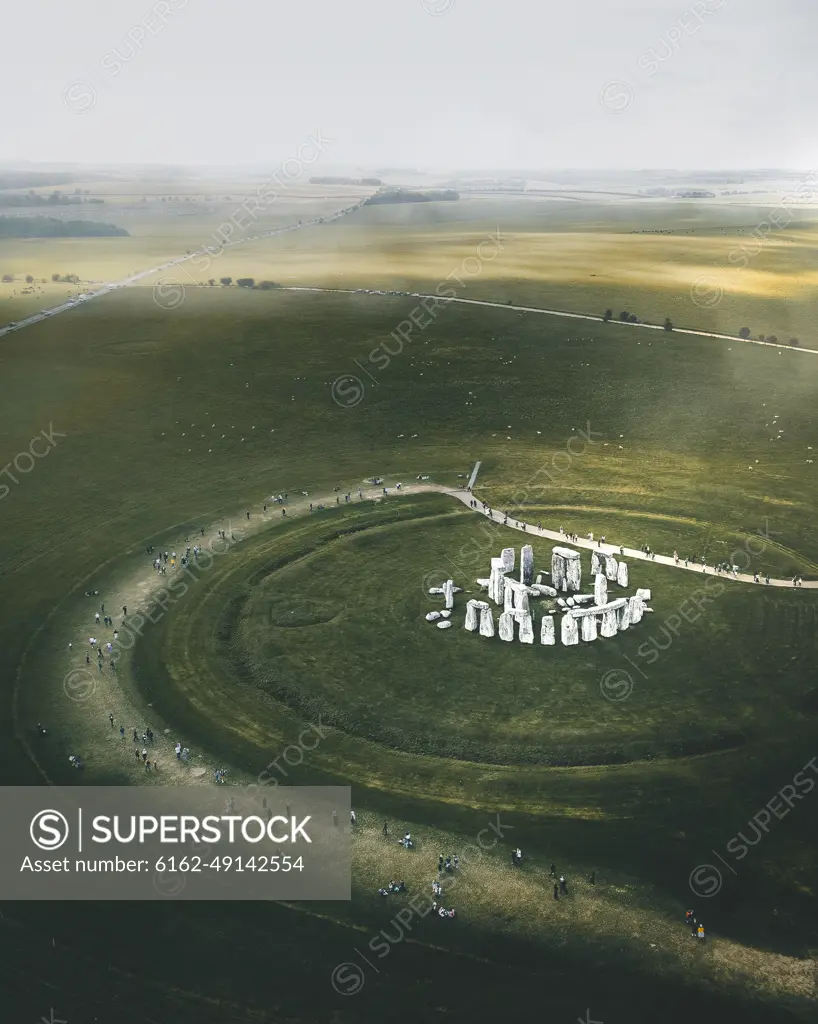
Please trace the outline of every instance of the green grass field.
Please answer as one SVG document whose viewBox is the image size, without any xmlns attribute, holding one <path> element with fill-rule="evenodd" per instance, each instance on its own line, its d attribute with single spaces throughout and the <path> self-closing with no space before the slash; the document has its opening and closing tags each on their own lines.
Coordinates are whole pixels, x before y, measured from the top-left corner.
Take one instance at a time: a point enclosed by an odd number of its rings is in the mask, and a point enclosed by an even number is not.
<svg viewBox="0 0 818 1024">
<path fill-rule="evenodd" d="M 234 780 L 253 781 L 308 722 L 333 715 L 331 736 L 286 781 L 351 783 L 361 822 L 350 906 L 141 906 L 135 923 L 117 906 L 7 905 L 0 934 L 8 971 L 38 992 L 63 995 L 92 1018 L 119 992 L 123 1021 L 151 1019 L 151 1005 L 172 1007 L 176 1020 L 315 1021 L 528 1019 L 545 1005 L 554 1019 L 628 1019 L 786 1021 L 810 1019 L 815 997 L 815 817 L 806 803 L 775 825 L 712 901 L 690 894 L 689 872 L 714 856 L 815 753 L 815 595 L 733 584 L 664 650 L 663 624 L 702 582 L 680 570 L 642 563 L 632 568 L 632 585 L 653 588 L 655 613 L 627 635 L 574 649 L 508 646 L 427 625 L 429 574 L 447 572 L 471 590 L 505 540 L 519 548 L 523 535 L 493 528 L 445 495 L 417 495 L 279 520 L 241 543 L 141 641 L 116 686 L 106 675 L 91 703 L 75 705 L 62 690 L 68 639 L 87 628 L 87 589 L 99 583 L 111 597 L 147 567 L 145 544 L 179 545 L 186 534 L 251 510 L 255 524 L 269 495 L 354 491 L 372 476 L 456 486 L 480 459 L 476 496 L 531 522 L 606 535 L 608 541 L 717 560 L 749 548 L 753 567 L 779 575 L 818 576 L 818 545 L 813 534 L 816 357 L 794 352 L 467 306 L 449 306 L 401 352 L 373 362 L 369 356 L 413 309 L 412 299 L 188 288 L 178 309 L 162 310 L 144 286 L 113 295 L 0 341 L 0 460 L 18 479 L 0 501 L 4 779 L 22 783 L 40 779 L 14 732 L 31 744 L 34 721 L 47 721 L 52 736 L 33 751 L 49 779 L 74 783 L 66 756 L 80 746 L 90 766 L 82 782 L 144 782 L 109 739 L 108 712 L 149 715 L 157 734 L 185 735 L 200 763 L 227 762 Z M 314 284 L 335 265 L 335 284 L 431 286 L 464 258 L 503 204 L 493 200 L 425 210 L 366 210 L 345 221 L 225 255 L 227 270 Z M 665 316 L 671 293 L 705 326 L 735 329 L 728 296 L 711 311 L 690 304 L 687 287 L 617 289 L 552 279 L 536 215 L 570 234 L 569 214 L 526 205 L 511 275 L 495 260 L 474 283 L 474 294 L 566 308 L 632 307 L 646 318 Z M 351 1000 L 333 991 L 330 973 L 384 930 L 394 935 L 395 907 L 374 894 L 389 877 L 405 877 L 412 891 L 428 892 L 439 850 L 463 850 L 498 814 L 514 830 L 457 882 L 457 922 L 419 921 Z M 808 317 L 811 299 L 788 296 L 783 262 L 777 295 L 742 298 L 735 315 L 759 330 L 752 303 L 776 316 Z M 50 424 L 65 437 L 27 474 L 14 470 L 14 457 Z M 605 701 L 599 681 L 612 668 L 630 672 L 636 685 L 627 701 Z M 691 904 L 704 915 L 713 941 L 703 951 L 690 941 L 679 918 Z M 685 267 L 697 266 L 724 242 L 704 218 Z M 578 218 L 573 244 L 597 253 L 597 234 L 611 234 L 591 213 Z M 419 837 L 413 856 L 378 838 L 382 820 Z M 553 859 L 571 881 L 572 899 L 553 903 L 547 869 Z M 332 384 L 350 373 L 362 380 L 361 401 L 347 408 Z M 677 242 L 617 232 L 628 252 Z M 722 224 L 737 236 L 748 210 L 730 208 Z M 507 866 L 512 844 L 527 853 L 522 873 Z M 634 211 L 622 229 L 660 223 Z M 535 541 L 537 563 L 547 568 L 549 543 Z M 603 245 L 600 264 L 621 266 Z M 779 258 L 772 244 L 757 262 Z M 590 444 L 569 443 L 590 428 Z"/>
</svg>

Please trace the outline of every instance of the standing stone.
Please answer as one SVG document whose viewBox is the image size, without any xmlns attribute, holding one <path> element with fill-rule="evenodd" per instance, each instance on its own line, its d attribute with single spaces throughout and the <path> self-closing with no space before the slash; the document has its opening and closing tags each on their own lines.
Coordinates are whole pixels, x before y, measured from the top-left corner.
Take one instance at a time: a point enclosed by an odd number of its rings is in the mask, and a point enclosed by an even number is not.
<svg viewBox="0 0 818 1024">
<path fill-rule="evenodd" d="M 490 578 L 477 578 L 476 583 L 480 586 L 481 590 L 487 590 L 489 587 L 491 582 Z"/>
<path fill-rule="evenodd" d="M 619 631 L 626 631 L 630 626 L 631 619 L 630 614 L 630 603 L 626 602 L 619 610 L 618 615 L 618 627 Z"/>
<path fill-rule="evenodd" d="M 502 567 L 505 572 L 513 572 L 515 564 L 515 550 L 512 546 L 507 548 L 502 549 L 501 555 Z"/>
<path fill-rule="evenodd" d="M 570 646 L 579 644 L 579 632 L 577 619 L 570 613 L 564 615 L 561 621 L 561 638 L 563 645 Z"/>
<path fill-rule="evenodd" d="M 516 593 L 511 584 L 511 581 L 504 580 L 504 593 L 503 600 L 504 612 L 512 612 L 515 607 Z"/>
<path fill-rule="evenodd" d="M 617 576 L 617 584 L 622 587 L 627 587 L 629 582 L 629 572 L 627 563 L 620 561 L 618 565 Z"/>
<path fill-rule="evenodd" d="M 488 637 L 493 637 L 495 634 L 495 629 L 492 610 L 488 605 L 481 609 L 479 632 L 481 636 Z"/>
<path fill-rule="evenodd" d="M 644 609 L 644 602 L 641 596 L 637 592 L 637 595 L 632 596 L 629 601 L 630 623 L 632 625 L 638 624 L 642 620 Z"/>
<path fill-rule="evenodd" d="M 518 612 L 517 620 L 519 624 L 519 642 L 527 644 L 534 644 L 534 635 L 532 618 L 529 611 Z"/>
<path fill-rule="evenodd" d="M 479 621 L 477 603 L 475 600 L 468 600 L 466 608 L 465 626 L 464 628 L 469 631 L 476 631 L 479 625 Z"/>
<path fill-rule="evenodd" d="M 573 557 L 569 558 L 566 563 L 566 590 L 576 593 L 580 591 L 582 569 L 581 568 L 581 556 L 579 551 L 572 552 Z"/>
<path fill-rule="evenodd" d="M 530 612 L 529 596 L 526 590 L 520 588 L 515 590 L 515 610 L 519 612 L 528 613 Z"/>
<path fill-rule="evenodd" d="M 530 545 L 524 545 L 521 550 L 521 562 L 520 581 L 527 586 L 533 582 L 533 575 L 534 562 L 533 547 Z"/>
<path fill-rule="evenodd" d="M 604 572 L 604 555 L 602 555 L 597 550 L 593 550 L 591 557 L 591 574 L 594 575 Z"/>
<path fill-rule="evenodd" d="M 607 577 L 599 573 L 595 576 L 594 591 L 594 605 L 599 606 L 607 604 Z"/>
<path fill-rule="evenodd" d="M 581 635 L 583 641 L 588 642 L 596 640 L 598 635 L 597 626 L 597 621 L 596 616 L 592 615 L 582 616 L 581 623 Z"/>
<path fill-rule="evenodd" d="M 602 637 L 612 637 L 616 635 L 617 631 L 617 610 L 608 606 L 603 612 L 600 632 Z"/>
<path fill-rule="evenodd" d="M 451 610 L 454 606 L 454 585 L 452 579 L 446 581 L 444 587 L 445 607 Z"/>
<path fill-rule="evenodd" d="M 605 558 L 605 572 L 606 578 L 610 581 L 616 581 L 618 572 L 618 563 L 615 557 L 611 555 L 607 555 Z"/>
<path fill-rule="evenodd" d="M 500 615 L 499 622 L 499 635 L 501 640 L 509 642 L 513 641 L 514 637 L 514 614 L 511 612 L 504 612 Z"/>
<path fill-rule="evenodd" d="M 541 621 L 541 644 L 550 646 L 555 644 L 555 626 L 553 616 L 546 614 Z"/>
<path fill-rule="evenodd" d="M 581 559 L 580 552 L 563 547 L 556 546 L 552 550 L 552 581 L 555 588 L 559 591 L 579 592 L 581 577 Z"/>
</svg>

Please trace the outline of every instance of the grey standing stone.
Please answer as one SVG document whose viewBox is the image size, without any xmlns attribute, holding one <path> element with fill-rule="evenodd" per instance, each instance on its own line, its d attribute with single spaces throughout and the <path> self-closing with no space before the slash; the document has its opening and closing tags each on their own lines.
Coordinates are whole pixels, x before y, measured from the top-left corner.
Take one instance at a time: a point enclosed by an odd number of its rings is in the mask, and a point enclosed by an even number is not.
<svg viewBox="0 0 818 1024">
<path fill-rule="evenodd" d="M 504 580 L 504 591 L 503 608 L 504 612 L 509 612 L 514 611 L 516 595 L 515 591 L 510 580 Z"/>
<path fill-rule="evenodd" d="M 592 615 L 586 615 L 580 620 L 582 641 L 589 642 L 596 640 L 598 633 L 596 616 Z"/>
<path fill-rule="evenodd" d="M 618 563 L 615 557 L 611 555 L 607 555 L 605 558 L 605 576 L 610 581 L 616 581 L 618 572 Z"/>
<path fill-rule="evenodd" d="M 607 638 L 615 636 L 617 632 L 617 610 L 609 606 L 603 611 L 601 627 L 600 630 L 601 636 Z"/>
<path fill-rule="evenodd" d="M 519 642 L 527 644 L 534 644 L 534 634 L 532 618 L 529 612 L 525 611 L 518 613 L 517 620 L 519 624 Z"/>
<path fill-rule="evenodd" d="M 561 636 L 562 644 L 568 646 L 579 644 L 579 632 L 577 619 L 569 612 L 561 619 Z"/>
<path fill-rule="evenodd" d="M 622 561 L 620 561 L 618 565 L 617 576 L 617 584 L 622 587 L 627 587 L 629 583 L 629 573 L 628 564 Z"/>
<path fill-rule="evenodd" d="M 480 625 L 480 635 L 486 637 L 493 637 L 495 634 L 495 628 L 492 610 L 488 605 L 481 610 Z"/>
<path fill-rule="evenodd" d="M 550 646 L 554 645 L 556 641 L 555 636 L 555 625 L 553 615 L 545 615 L 541 622 L 541 644 Z"/>
<path fill-rule="evenodd" d="M 503 612 L 499 618 L 499 635 L 501 640 L 508 642 L 514 641 L 514 614 L 511 612 Z"/>
<path fill-rule="evenodd" d="M 532 545 L 524 545 L 521 550 L 521 566 L 520 581 L 526 585 L 530 585 L 533 581 L 534 560 L 533 549 Z"/>
<path fill-rule="evenodd" d="M 479 624 L 479 618 L 478 614 L 477 601 L 473 600 L 467 601 L 465 623 L 464 628 L 469 631 L 477 631 Z"/>
<path fill-rule="evenodd" d="M 593 550 L 591 556 L 591 574 L 595 575 L 600 573 L 604 573 L 604 557 L 598 550 Z"/>
<path fill-rule="evenodd" d="M 619 631 L 626 631 L 630 626 L 631 621 L 630 612 L 630 603 L 626 602 L 623 607 L 619 609 L 618 618 L 618 627 Z"/>
<path fill-rule="evenodd" d="M 510 547 L 502 549 L 501 556 L 503 570 L 507 572 L 513 572 L 515 565 L 515 550 L 513 547 Z"/>
<path fill-rule="evenodd" d="M 454 585 L 452 580 L 447 580 L 444 586 L 445 607 L 451 610 L 454 606 Z"/>
<path fill-rule="evenodd" d="M 594 587 L 594 604 L 600 606 L 607 603 L 607 578 L 603 574 L 599 573 L 595 576 Z"/>
</svg>

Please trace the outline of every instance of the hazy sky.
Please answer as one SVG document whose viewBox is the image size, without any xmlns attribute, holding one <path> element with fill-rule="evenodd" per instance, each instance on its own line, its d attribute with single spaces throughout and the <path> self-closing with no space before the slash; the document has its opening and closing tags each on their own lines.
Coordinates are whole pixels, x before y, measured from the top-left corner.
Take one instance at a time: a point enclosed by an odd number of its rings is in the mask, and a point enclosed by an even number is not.
<svg viewBox="0 0 818 1024">
<path fill-rule="evenodd" d="M 267 0 L 33 0 L 3 6 L 1 84 L 5 98 L 0 160 L 190 163 L 273 163 L 291 155 L 316 130 L 334 141 L 325 148 L 323 163 L 432 168 L 533 167 L 818 167 L 815 121 L 818 73 L 815 49 L 818 0 L 645 0 L 629 4 L 610 0 Z"/>
</svg>

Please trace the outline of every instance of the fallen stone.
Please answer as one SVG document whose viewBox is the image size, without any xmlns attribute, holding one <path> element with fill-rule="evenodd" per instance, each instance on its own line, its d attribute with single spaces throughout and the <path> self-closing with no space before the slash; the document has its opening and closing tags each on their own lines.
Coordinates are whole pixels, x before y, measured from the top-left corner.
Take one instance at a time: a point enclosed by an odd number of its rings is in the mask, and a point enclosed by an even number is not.
<svg viewBox="0 0 818 1024">
<path fill-rule="evenodd" d="M 574 598 L 570 597 L 566 599 L 566 603 L 568 607 L 573 608 L 575 604 Z"/>
<path fill-rule="evenodd" d="M 450 628 L 454 624 L 449 620 L 442 620 L 437 623 L 437 628 L 442 629 Z"/>
<path fill-rule="evenodd" d="M 441 612 L 437 611 L 432 611 L 427 613 L 425 617 L 427 621 L 435 621 L 441 618 Z"/>
<path fill-rule="evenodd" d="M 429 595 L 442 595 L 444 592 L 444 588 L 432 587 L 434 588 L 429 588 Z"/>
<path fill-rule="evenodd" d="M 553 587 L 539 583 L 534 583 L 530 588 L 537 596 L 553 598 L 557 597 L 557 592 Z"/>
<path fill-rule="evenodd" d="M 444 610 L 440 613 L 442 617 L 442 618 L 447 619 L 451 617 L 451 610 Z"/>
<path fill-rule="evenodd" d="M 644 601 L 651 601 L 651 590 L 643 588 L 638 588 L 636 592 L 636 596 L 640 597 Z"/>
</svg>

